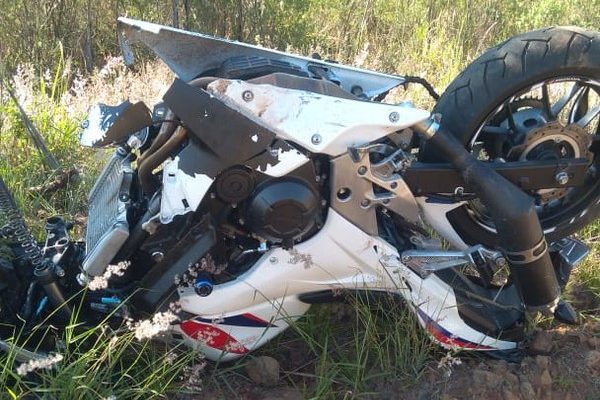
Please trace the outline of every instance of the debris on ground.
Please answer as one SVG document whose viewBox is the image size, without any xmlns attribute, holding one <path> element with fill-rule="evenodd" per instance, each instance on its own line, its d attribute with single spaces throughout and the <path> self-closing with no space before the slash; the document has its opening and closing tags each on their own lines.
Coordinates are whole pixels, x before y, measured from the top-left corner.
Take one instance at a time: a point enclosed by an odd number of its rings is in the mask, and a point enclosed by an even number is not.
<svg viewBox="0 0 600 400">
<path fill-rule="evenodd" d="M 260 385 L 267 386 L 276 386 L 279 381 L 280 367 L 278 361 L 272 357 L 266 356 L 260 356 L 252 359 L 245 365 L 246 372 L 253 382 Z"/>
</svg>

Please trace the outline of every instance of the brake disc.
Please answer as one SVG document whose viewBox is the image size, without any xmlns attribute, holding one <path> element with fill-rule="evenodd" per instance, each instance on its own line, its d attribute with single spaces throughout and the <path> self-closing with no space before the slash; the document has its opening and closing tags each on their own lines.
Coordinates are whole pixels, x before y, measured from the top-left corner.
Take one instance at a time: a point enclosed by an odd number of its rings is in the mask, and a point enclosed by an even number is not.
<svg viewBox="0 0 600 400">
<path fill-rule="evenodd" d="M 535 128 L 527 133 L 522 144 L 512 147 L 507 156 L 508 160 L 523 161 L 544 160 L 553 159 L 558 160 L 562 159 L 581 158 L 587 158 L 591 161 L 592 153 L 588 150 L 591 143 L 591 137 L 586 130 L 575 124 L 571 124 L 566 127 L 556 121 L 547 124 L 541 127 Z M 552 200 L 560 199 L 567 194 L 568 188 L 560 188 L 544 189 L 535 192 L 539 197 L 541 204 L 545 204 Z"/>
</svg>

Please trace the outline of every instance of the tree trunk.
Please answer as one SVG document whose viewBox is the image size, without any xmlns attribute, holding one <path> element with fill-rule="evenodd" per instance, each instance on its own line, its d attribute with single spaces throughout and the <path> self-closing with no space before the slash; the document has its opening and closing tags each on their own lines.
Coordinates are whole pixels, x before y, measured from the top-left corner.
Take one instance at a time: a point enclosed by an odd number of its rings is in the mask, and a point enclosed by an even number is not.
<svg viewBox="0 0 600 400">
<path fill-rule="evenodd" d="M 243 4 L 242 0 L 237 0 L 237 26 L 236 39 L 239 41 L 243 41 Z"/>
<path fill-rule="evenodd" d="M 92 72 L 94 65 L 93 45 L 92 40 L 92 21 L 91 0 L 87 0 L 86 5 L 87 10 L 86 23 L 86 28 L 85 39 L 83 48 L 83 52 L 85 67 L 88 73 Z"/>
<path fill-rule="evenodd" d="M 189 0 L 184 0 L 184 15 L 185 13 L 184 20 L 184 25 L 183 25 L 185 30 L 190 30 L 190 9 Z"/>
<path fill-rule="evenodd" d="M 179 20 L 178 5 L 178 1 L 176 0 L 172 0 L 172 26 L 176 28 L 179 28 Z"/>
</svg>

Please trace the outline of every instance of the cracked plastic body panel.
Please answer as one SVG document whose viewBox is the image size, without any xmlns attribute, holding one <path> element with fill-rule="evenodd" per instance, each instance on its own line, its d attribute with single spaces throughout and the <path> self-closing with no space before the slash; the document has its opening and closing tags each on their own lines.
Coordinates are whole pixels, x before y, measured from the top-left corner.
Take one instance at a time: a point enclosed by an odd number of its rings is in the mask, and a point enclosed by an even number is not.
<svg viewBox="0 0 600 400">
<path fill-rule="evenodd" d="M 151 23 L 120 17 L 118 21 L 119 38 L 125 62 L 129 64 L 133 63 L 133 53 L 129 47 L 131 43 L 140 42 L 154 51 L 181 80 L 187 81 L 221 68 L 224 62 L 235 57 L 262 57 L 278 62 L 284 62 L 301 72 L 311 75 L 321 75 L 338 84 L 345 90 L 351 93 L 359 92 L 370 98 L 378 96 L 403 83 L 405 79 L 401 76 L 390 75 L 346 66 L 334 63 L 290 54 L 247 44 Z"/>
</svg>

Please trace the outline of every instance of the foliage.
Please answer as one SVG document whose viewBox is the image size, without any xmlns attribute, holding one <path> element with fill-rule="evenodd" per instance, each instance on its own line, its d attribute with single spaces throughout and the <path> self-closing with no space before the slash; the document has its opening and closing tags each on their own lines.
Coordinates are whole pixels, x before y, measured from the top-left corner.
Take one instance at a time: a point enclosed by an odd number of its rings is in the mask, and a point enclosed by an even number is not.
<svg viewBox="0 0 600 400">
<path fill-rule="evenodd" d="M 13 73 L 18 64 L 31 63 L 41 69 L 57 67 L 56 53 L 62 46 L 66 57 L 73 60 L 76 68 L 90 70 L 110 55 L 118 54 L 118 44 L 115 32 L 115 18 L 122 15 L 164 24 L 176 23 L 180 27 L 283 49 L 292 48 L 306 55 L 317 49 L 323 56 L 345 62 L 353 61 L 365 48 L 369 49 L 368 64 L 389 72 L 419 74 L 435 79 L 440 87 L 445 86 L 465 62 L 493 43 L 520 32 L 545 25 L 574 24 L 590 28 L 599 28 L 598 20 L 592 10 L 598 9 L 599 0 L 576 0 L 568 2 L 556 0 L 538 0 L 526 3 L 516 0 L 461 0 L 457 1 L 435 0 L 224 0 L 217 1 L 195 0 L 150 1 L 146 0 L 111 0 L 100 2 L 77 0 L 39 0 L 33 3 L 26 0 L 0 0 L 0 7 L 3 11 L 3 23 L 0 27 L 0 76 L 4 62 L 5 75 Z M 92 63 L 86 66 L 86 55 L 89 51 Z"/>
<path fill-rule="evenodd" d="M 0 370 L 0 398 L 39 398 L 62 399 L 143 399 L 164 397 L 169 394 L 186 392 L 186 367 L 192 363 L 202 359 L 200 355 L 188 349 L 171 348 L 152 342 L 140 342 L 134 338 L 134 333 L 109 328 L 105 322 L 94 328 L 84 329 L 76 323 L 69 324 L 58 341 L 55 355 L 49 356 L 58 360 L 44 368 L 42 362 L 34 362 L 30 368 L 23 368 L 26 364 L 15 361 L 18 355 L 15 346 L 9 352 L 0 354 L 0 361 L 3 366 Z M 47 339 L 52 335 L 51 329 L 40 327 L 40 334 Z"/>
</svg>

